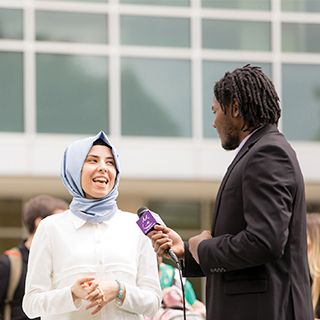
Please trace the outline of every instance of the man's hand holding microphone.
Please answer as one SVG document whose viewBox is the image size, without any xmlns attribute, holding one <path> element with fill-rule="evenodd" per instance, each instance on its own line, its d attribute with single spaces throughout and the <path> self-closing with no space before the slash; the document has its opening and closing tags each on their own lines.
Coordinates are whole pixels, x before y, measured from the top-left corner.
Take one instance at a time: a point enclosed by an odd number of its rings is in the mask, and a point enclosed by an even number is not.
<svg viewBox="0 0 320 320">
<path fill-rule="evenodd" d="M 153 230 L 146 235 L 151 239 L 154 249 L 158 256 L 164 257 L 166 258 L 170 258 L 166 251 L 170 248 L 175 254 L 179 260 L 184 258 L 184 243 L 180 235 L 173 230 L 165 226 L 159 225 L 155 225 Z"/>
<path fill-rule="evenodd" d="M 184 243 L 180 235 L 172 229 L 167 227 L 159 216 L 145 207 L 141 207 L 137 213 L 140 218 L 137 223 L 143 232 L 151 239 L 153 247 L 158 256 L 170 258 L 177 263 L 170 253 L 170 248 L 178 260 L 184 259 L 185 255 L 185 250 Z M 210 231 L 205 230 L 199 235 L 193 237 L 189 239 L 189 250 L 196 262 L 199 263 L 198 251 L 198 247 L 201 241 L 212 238 Z"/>
</svg>

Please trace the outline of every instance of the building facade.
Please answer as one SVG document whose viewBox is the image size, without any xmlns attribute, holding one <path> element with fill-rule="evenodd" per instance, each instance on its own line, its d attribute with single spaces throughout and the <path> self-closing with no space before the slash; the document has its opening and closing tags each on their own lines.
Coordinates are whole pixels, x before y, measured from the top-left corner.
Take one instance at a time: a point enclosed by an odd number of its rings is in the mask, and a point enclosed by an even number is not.
<svg viewBox="0 0 320 320">
<path fill-rule="evenodd" d="M 223 151 L 213 125 L 213 115 L 211 109 L 214 83 L 226 73 L 246 64 L 258 65 L 273 81 L 280 96 L 282 112 L 280 129 L 296 150 L 306 182 L 306 194 L 309 211 L 320 211 L 320 2 L 308 0 L 110 0 L 0 0 L 0 247 L 2 251 L 26 235 L 21 222 L 21 207 L 30 197 L 45 193 L 71 200 L 59 177 L 60 165 L 64 149 L 74 140 L 105 131 L 119 152 L 121 167 L 120 193 L 118 203 L 121 209 L 136 212 L 139 207 L 146 206 L 160 213 L 166 223 L 179 231 L 186 239 L 204 229 L 209 229 L 216 193 L 222 177 L 235 153 Z M 198 292 L 202 284 L 194 282 Z"/>
</svg>

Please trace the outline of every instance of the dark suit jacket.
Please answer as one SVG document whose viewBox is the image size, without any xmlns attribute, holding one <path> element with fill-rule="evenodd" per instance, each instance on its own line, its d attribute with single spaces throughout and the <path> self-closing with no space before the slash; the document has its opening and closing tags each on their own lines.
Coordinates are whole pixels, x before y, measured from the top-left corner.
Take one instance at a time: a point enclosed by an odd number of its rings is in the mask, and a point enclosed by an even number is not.
<svg viewBox="0 0 320 320">
<path fill-rule="evenodd" d="M 254 133 L 244 145 L 229 167 L 223 179 L 216 199 L 212 227 L 212 239 L 202 241 L 198 248 L 200 266 L 194 261 L 188 249 L 188 243 L 185 244 L 186 253 L 184 271 L 184 276 L 198 276 L 205 275 L 207 279 L 206 298 L 207 320 L 227 320 L 231 319 L 258 320 L 311 320 L 313 317 L 307 257 L 306 232 L 306 210 L 303 177 L 294 151 L 275 125 L 267 125 Z"/>
</svg>

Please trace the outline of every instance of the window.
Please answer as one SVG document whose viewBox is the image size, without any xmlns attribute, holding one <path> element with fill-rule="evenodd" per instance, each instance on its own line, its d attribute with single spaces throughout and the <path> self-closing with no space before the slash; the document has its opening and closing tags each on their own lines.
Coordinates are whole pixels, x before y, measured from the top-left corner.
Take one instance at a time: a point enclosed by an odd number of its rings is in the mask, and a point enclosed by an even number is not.
<svg viewBox="0 0 320 320">
<path fill-rule="evenodd" d="M 223 20 L 202 19 L 202 40 L 203 48 L 208 49 L 217 49 L 240 50 L 265 51 L 271 51 L 271 26 L 270 22 L 241 21 Z"/>
<path fill-rule="evenodd" d="M 107 23 L 108 23 L 107 15 L 98 14 L 63 12 L 37 11 L 36 14 L 36 40 L 41 41 L 77 42 L 84 43 L 91 43 L 104 44 L 108 42 L 108 27 Z"/>
<path fill-rule="evenodd" d="M 0 39 L 23 39 L 23 20 L 22 16 L 23 14 L 22 10 L 10 9 L 1 9 L 0 7 Z"/>
<path fill-rule="evenodd" d="M 270 0 L 258 0 L 254 1 L 250 0 L 202 0 L 202 6 L 208 8 L 213 8 L 232 9 L 236 9 L 255 10 L 270 10 Z"/>
<path fill-rule="evenodd" d="M 127 16 L 121 16 L 121 44 L 126 45 L 162 46 L 169 47 L 190 47 L 190 23 L 189 19 L 185 18 L 155 17 Z"/>
<path fill-rule="evenodd" d="M 320 24 L 296 23 L 282 23 L 282 50 L 285 52 L 299 52 L 316 53 L 320 53 L 320 41 L 314 40 L 320 38 Z"/>
<path fill-rule="evenodd" d="M 44 1 L 59 2 L 66 2 L 64 1 L 71 2 L 84 2 L 93 3 L 97 2 L 95 3 L 104 2 L 108 2 L 108 0 L 35 0 L 38 1 Z"/>
<path fill-rule="evenodd" d="M 74 55 L 52 54 L 37 54 L 37 75 L 37 132 L 46 133 L 63 133 L 94 134 L 103 129 L 107 134 L 109 129 L 108 120 L 108 57 Z"/>
<path fill-rule="evenodd" d="M 196 230 L 201 228 L 201 203 L 196 201 L 188 201 L 168 200 L 164 201 L 150 200 L 148 203 L 148 208 L 152 211 L 157 213 L 161 218 L 167 226 L 173 229 L 194 229 Z"/>
<path fill-rule="evenodd" d="M 3 112 L 1 112 L 0 125 L 1 131 L 16 132 L 22 132 L 24 128 L 23 94 L 23 54 L 14 52 L 0 52 L 0 74 L 2 75 L 0 78 L 0 107 Z"/>
<path fill-rule="evenodd" d="M 146 5 L 165 6 L 189 6 L 190 4 L 190 0 L 120 0 L 120 3 L 125 4 L 131 4 Z"/>
<path fill-rule="evenodd" d="M 317 0 L 298 0 L 300 1 L 294 0 L 281 0 L 281 4 L 283 12 L 284 11 L 304 12 L 312 12 L 310 13 L 320 12 L 320 2 Z"/>
<path fill-rule="evenodd" d="M 282 110 L 283 132 L 287 139 L 292 140 L 301 140 L 320 141 L 320 80 L 319 76 L 320 72 L 320 65 L 315 65 L 284 64 L 282 68 L 282 78 L 283 80 L 282 87 L 283 112 Z"/>
<path fill-rule="evenodd" d="M 191 86 L 190 61 L 184 60 L 160 59 L 123 58 L 121 65 L 121 87 L 122 135 L 143 136 L 182 137 L 191 137 Z"/>
<path fill-rule="evenodd" d="M 31 6 L 25 1 L 0 1 L 0 73 L 7 75 L 0 80 L 0 106 L 5 111 L 0 120 L 0 132 L 82 134 L 92 134 L 97 132 L 97 128 L 117 137 L 121 136 L 201 139 L 206 138 L 220 139 L 212 127 L 213 117 L 211 110 L 214 83 L 228 71 L 249 63 L 260 66 L 269 76 L 273 70 L 275 84 L 283 83 L 280 89 L 281 105 L 286 115 L 290 106 L 290 98 L 282 91 L 298 79 L 283 78 L 282 67 L 290 74 L 288 65 L 295 69 L 309 69 L 311 63 L 317 69 L 319 65 L 320 45 L 319 37 L 320 31 L 320 1 L 310 0 L 282 0 L 278 2 L 269 0 L 121 0 L 33 0 Z M 314 113 L 316 96 L 313 87 L 308 89 L 305 99 L 313 102 L 311 107 Z M 291 128 L 290 121 L 281 117 L 281 130 L 285 122 Z M 316 123 L 318 119 L 315 114 L 312 123 Z M 309 139 L 317 139 L 314 132 Z M 305 81 L 302 89 L 307 90 Z M 313 130 L 311 125 L 306 131 Z"/>
<path fill-rule="evenodd" d="M 0 231 L 1 236 L 0 241 L 0 252 L 2 253 L 6 250 L 18 245 L 21 241 L 21 237 L 19 236 L 22 232 L 22 221 L 21 216 L 22 208 L 22 204 L 21 200 L 9 199 L 0 199 L 0 225 L 1 233 Z"/>
</svg>

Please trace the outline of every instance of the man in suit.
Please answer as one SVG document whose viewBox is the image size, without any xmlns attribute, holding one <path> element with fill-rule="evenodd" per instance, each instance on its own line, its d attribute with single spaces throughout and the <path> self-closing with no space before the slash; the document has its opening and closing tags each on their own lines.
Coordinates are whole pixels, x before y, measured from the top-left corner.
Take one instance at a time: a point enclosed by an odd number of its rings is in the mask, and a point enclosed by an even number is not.
<svg viewBox="0 0 320 320">
<path fill-rule="evenodd" d="M 156 225 L 155 230 L 148 234 L 158 255 L 167 257 L 165 250 L 170 246 L 182 262 L 184 276 L 207 276 L 206 297 L 207 319 L 212 320 L 242 319 L 251 320 L 312 320 L 313 316 L 307 258 L 306 223 L 306 210 L 303 178 L 294 150 L 278 130 L 277 125 L 281 114 L 278 95 L 270 79 L 257 67 L 248 65 L 228 73 L 215 84 L 212 109 L 215 116 L 213 127 L 217 130 L 223 149 L 232 150 L 237 148 L 237 152 L 222 181 L 216 199 L 211 232 L 205 231 L 186 242 L 172 229 Z"/>
</svg>

